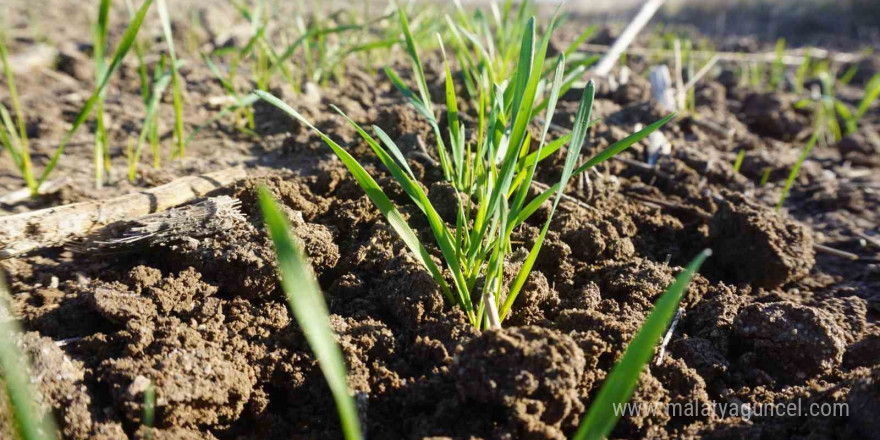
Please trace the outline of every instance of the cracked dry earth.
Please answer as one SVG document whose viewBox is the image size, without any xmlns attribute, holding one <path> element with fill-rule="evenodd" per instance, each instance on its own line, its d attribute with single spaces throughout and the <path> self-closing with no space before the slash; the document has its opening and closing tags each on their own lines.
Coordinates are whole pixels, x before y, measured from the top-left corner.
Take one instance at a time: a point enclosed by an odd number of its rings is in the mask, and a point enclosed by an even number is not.
<svg viewBox="0 0 880 440">
<path fill-rule="evenodd" d="M 645 371 L 632 401 L 647 403 L 848 403 L 848 417 L 757 416 L 748 420 L 716 414 L 678 415 L 655 413 L 621 418 L 613 438 L 800 439 L 872 438 L 880 427 L 880 328 L 877 324 L 880 284 L 877 250 L 854 239 L 854 233 L 877 233 L 879 147 L 870 135 L 879 124 L 876 110 L 869 113 L 860 132 L 815 153 L 804 167 L 783 215 L 770 210 L 780 186 L 755 184 L 767 168 L 773 182 L 781 182 L 796 158 L 808 116 L 790 109 L 791 96 L 736 89 L 722 77 L 697 86 L 697 111 L 735 129 L 735 135 L 725 139 L 704 131 L 687 116 L 665 128 L 674 150 L 650 170 L 613 160 L 568 189 L 582 204 L 563 203 L 553 220 L 550 235 L 504 330 L 479 332 L 470 327 L 460 310 L 449 307 L 430 275 L 419 266 L 333 155 L 303 127 L 264 105 L 255 109 L 262 140 L 214 128 L 191 148 L 196 159 L 163 172 L 181 174 L 224 166 L 216 145 L 229 145 L 234 158 L 248 164 L 251 177 L 213 193 L 240 199 L 242 216 L 214 235 L 176 239 L 110 255 L 54 249 L 1 262 L 13 289 L 12 307 L 27 332 L 17 342 L 30 357 L 39 406 L 53 415 L 65 439 L 238 439 L 341 438 L 335 407 L 315 359 L 291 315 L 275 275 L 274 253 L 263 227 L 255 194 L 265 184 L 281 203 L 311 261 L 325 294 L 369 439 L 424 438 L 559 439 L 568 437 L 653 305 L 685 263 L 704 247 L 715 251 L 682 300 L 683 314 L 664 356 Z M 429 127 L 382 76 L 373 77 L 352 67 L 344 87 L 322 90 L 320 98 L 278 93 L 354 153 L 423 235 L 428 226 L 345 121 L 324 110 L 334 103 L 359 122 L 379 124 L 400 145 L 444 217 L 456 201 L 436 168 L 419 153 L 418 143 L 433 144 Z M 602 119 L 589 131 L 587 155 L 664 114 L 648 104 L 648 83 L 635 74 L 629 83 L 614 88 L 600 83 L 594 113 Z M 209 74 L 195 66 L 183 72 L 190 87 L 187 105 L 202 112 L 211 89 Z M 141 427 L 144 393 L 152 380 L 157 394 L 156 430 Z M 548 212 L 545 208 L 515 233 L 514 242 L 531 247 Z M 38 80 L 25 80 L 20 92 L 26 102 L 49 104 Z M 557 123 L 571 125 L 578 96 L 563 97 Z M 813 251 L 816 242 L 861 255 L 857 262 Z M 537 174 L 544 183 L 558 179 L 562 160 L 548 159 Z M 71 189 L 37 203 L 43 206 L 92 197 Z M 426 62 L 437 103 L 443 94 L 435 56 Z M 0 409 L 0 436 L 10 436 L 9 408 Z M 740 147 L 749 151 L 739 174 L 730 167 Z M 646 145 L 635 145 L 624 158 L 645 161 Z M 50 139 L 54 122 L 47 118 L 31 121 Z M 121 87 L 118 92 L 137 102 L 136 87 Z M 504 269 L 512 278 L 522 260 L 515 258 Z M 138 114 L 118 116 L 136 122 Z M 124 192 L 127 184 L 107 190 Z"/>
</svg>

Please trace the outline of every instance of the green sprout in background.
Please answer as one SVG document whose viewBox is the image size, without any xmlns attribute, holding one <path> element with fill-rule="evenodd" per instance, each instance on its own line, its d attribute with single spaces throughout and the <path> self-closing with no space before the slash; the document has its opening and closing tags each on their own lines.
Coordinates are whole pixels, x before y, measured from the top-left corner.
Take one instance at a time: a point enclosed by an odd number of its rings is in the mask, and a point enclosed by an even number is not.
<svg viewBox="0 0 880 440">
<path fill-rule="evenodd" d="M 94 91 L 75 118 L 71 128 L 64 136 L 52 155 L 48 163 L 36 184 L 36 189 L 32 191 L 34 195 L 38 194 L 39 188 L 46 180 L 57 165 L 67 146 L 73 136 L 86 120 L 94 109 L 112 75 L 118 68 L 136 39 L 139 30 L 143 22 L 152 0 L 145 0 L 127 27 L 110 63 L 101 76 Z"/>
<path fill-rule="evenodd" d="M 183 120 L 182 85 L 183 80 L 179 74 L 178 63 L 170 22 L 165 0 L 158 0 L 157 5 L 170 61 L 172 94 L 174 115 L 174 127 L 173 132 L 176 144 L 176 149 L 171 157 L 185 158 L 185 141 Z"/>
<path fill-rule="evenodd" d="M 98 189 L 103 186 L 105 173 L 110 170 L 109 143 L 105 121 L 104 103 L 105 97 L 105 88 L 99 92 L 95 107 L 95 134 L 93 151 L 94 159 L 95 184 Z M 97 84 L 107 72 L 105 53 L 109 29 L 109 17 L 111 4 L 111 0 L 101 0 L 98 11 L 98 17 L 93 30 L 94 44 L 93 56 L 94 60 L 95 80 Z"/>
<path fill-rule="evenodd" d="M 9 91 L 11 103 L 17 124 L 13 120 L 7 108 L 0 103 L 0 118 L 2 118 L 2 127 L 0 127 L 0 143 L 9 153 L 15 165 L 25 182 L 33 198 L 39 194 L 39 184 L 35 177 L 31 157 L 25 117 L 19 100 L 12 68 L 9 64 L 7 50 L 5 42 L 5 35 L 0 31 L 0 61 L 3 65 L 3 71 Z"/>
<path fill-rule="evenodd" d="M 831 145 L 841 140 L 846 135 L 850 135 L 857 132 L 861 120 L 880 95 L 880 74 L 875 74 L 868 82 L 864 89 L 862 98 L 854 109 L 838 97 L 835 89 L 841 81 L 830 69 L 825 61 L 816 64 L 814 68 L 819 84 L 811 90 L 811 96 L 795 103 L 795 109 L 811 109 L 813 122 L 812 133 L 797 161 L 788 176 L 776 205 L 777 211 L 781 209 L 795 181 L 800 169 L 817 143 L 824 146 Z M 842 80 L 844 84 L 851 80 L 855 72 L 851 67 L 844 75 Z"/>
</svg>

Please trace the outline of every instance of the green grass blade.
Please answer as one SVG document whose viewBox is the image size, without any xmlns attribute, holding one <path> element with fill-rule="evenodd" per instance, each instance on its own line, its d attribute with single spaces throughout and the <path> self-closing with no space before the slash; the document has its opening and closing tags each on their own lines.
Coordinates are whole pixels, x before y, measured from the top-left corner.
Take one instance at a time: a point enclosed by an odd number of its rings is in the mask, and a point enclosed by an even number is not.
<svg viewBox="0 0 880 440">
<path fill-rule="evenodd" d="M 104 55 L 109 29 L 108 23 L 111 0 L 101 0 L 99 7 L 98 18 L 95 31 L 95 45 L 93 55 L 94 55 L 96 80 L 100 79 L 106 66 L 106 61 Z"/>
<path fill-rule="evenodd" d="M 771 89 L 776 89 L 780 87 L 784 84 L 785 66 L 783 59 L 786 42 L 784 38 L 779 38 L 776 43 L 775 50 L 775 57 L 771 68 L 769 85 Z"/>
<path fill-rule="evenodd" d="M 851 134 L 856 131 L 857 127 L 857 122 L 855 118 L 847 105 L 841 101 L 834 99 L 834 107 L 836 111 L 844 121 L 846 130 L 846 134 Z"/>
<path fill-rule="evenodd" d="M 868 83 L 865 89 L 865 94 L 858 107 L 855 115 L 856 119 L 860 119 L 867 111 L 873 103 L 880 95 L 880 74 L 875 74 Z"/>
<path fill-rule="evenodd" d="M 167 45 L 171 61 L 172 77 L 172 92 L 174 116 L 175 120 L 174 130 L 174 134 L 177 141 L 177 156 L 181 158 L 185 157 L 185 150 L 181 84 L 181 80 L 178 69 L 177 59 L 169 17 L 165 0 L 158 0 L 157 5 L 163 31 L 163 35 Z"/>
<path fill-rule="evenodd" d="M 402 166 L 410 177 L 414 182 L 416 179 L 413 173 L 401 151 L 385 132 L 379 127 L 374 125 L 372 128 L 382 142 L 390 151 L 401 167 Z M 337 107 L 333 106 L 334 110 Z"/>
<path fill-rule="evenodd" d="M 393 152 L 394 158 L 371 136 L 358 124 L 350 118 L 340 109 L 334 105 L 330 105 L 334 110 L 346 119 L 351 126 L 356 130 L 361 137 L 371 148 L 386 168 L 391 172 L 392 176 L 422 211 L 425 212 L 426 208 L 420 195 L 421 189 L 418 185 L 414 183 L 415 179 L 411 171 L 405 161 L 403 163 L 406 170 L 396 163 L 395 160 L 402 160 L 402 155 L 396 145 L 390 139 L 385 132 L 376 126 L 371 127 L 383 143 Z"/>
<path fill-rule="evenodd" d="M 544 145 L 547 133 L 550 127 L 562 84 L 565 67 L 565 56 L 561 55 L 557 60 L 554 78 L 549 99 L 549 104 L 542 130 L 538 148 L 534 153 L 536 159 L 540 157 L 543 152 Z M 537 169 L 538 160 L 534 160 L 530 166 L 521 172 L 522 180 L 516 197 L 511 205 L 513 209 L 512 216 L 516 217 L 524 202 L 534 175 Z M 513 223 L 509 224 L 505 221 L 506 226 L 508 231 L 512 231 Z M 528 150 L 524 144 L 524 151 Z M 512 188 L 517 188 L 515 183 Z M 517 176 L 517 180 L 520 180 L 520 176 Z"/>
<path fill-rule="evenodd" d="M 15 343 L 15 334 L 22 334 L 16 320 L 10 318 L 12 314 L 10 293 L 4 277 L 0 273 L 0 310 L 5 309 L 4 318 L 0 320 L 0 353 L 0 375 L 3 379 L 0 383 L 5 384 L 8 401 L 16 432 L 21 440 L 52 440 L 57 439 L 57 430 L 51 416 L 41 417 L 37 412 L 38 405 L 32 400 L 34 395 L 31 389 L 31 382 L 27 375 L 29 368 L 27 358 Z"/>
<path fill-rule="evenodd" d="M 661 339 L 674 315 L 691 279 L 711 252 L 708 248 L 702 252 L 677 276 L 675 281 L 658 300 L 654 308 L 633 339 L 629 344 L 623 356 L 611 370 L 574 436 L 572 440 L 600 440 L 606 438 L 611 432 L 619 418 L 619 412 L 614 410 L 629 400 L 638 382 L 640 374 L 653 355 L 656 344 Z"/>
<path fill-rule="evenodd" d="M 559 188 L 557 192 L 553 207 L 555 209 L 562 197 L 565 187 L 573 172 L 576 164 L 580 157 L 580 153 L 589 127 L 595 90 L 594 82 L 590 80 L 585 88 L 575 118 L 571 139 L 560 179 Z M 607 150 L 599 154 L 606 154 Z"/>
<path fill-rule="evenodd" d="M 594 156 L 572 172 L 571 176 L 575 176 L 606 160 L 623 151 L 642 139 L 646 138 L 649 134 L 674 118 L 675 114 L 673 113 L 653 123 L 639 131 L 611 145 L 604 150 Z M 515 221 L 517 225 L 523 222 L 540 208 L 541 204 L 549 199 L 559 187 L 559 182 L 545 191 L 527 204 L 519 214 Z"/>
<path fill-rule="evenodd" d="M 512 119 L 516 120 L 518 111 L 520 106 L 518 104 L 525 100 L 526 89 L 532 76 L 532 70 L 535 64 L 535 20 L 533 16 L 527 24 L 524 31 L 516 73 L 514 78 L 513 99 Z"/>
<path fill-rule="evenodd" d="M 27 135 L 26 121 L 21 106 L 18 95 L 13 72 L 8 60 L 8 56 L 5 41 L 5 35 L 0 31 L 0 60 L 3 64 L 3 69 L 9 91 L 12 108 L 16 115 L 18 124 L 18 134 L 15 133 L 14 125 L 10 123 L 6 123 L 9 135 L 9 140 L 3 143 L 8 143 L 8 148 L 11 153 L 15 149 L 19 153 L 19 157 L 16 161 L 21 172 L 22 176 L 31 192 L 32 196 L 38 194 L 38 185 L 34 176 L 30 153 L 29 143 Z"/>
<path fill-rule="evenodd" d="M 314 131 L 333 151 L 340 159 L 373 203 L 386 218 L 390 225 L 413 253 L 415 258 L 430 272 L 449 299 L 453 298 L 451 291 L 440 270 L 433 261 L 430 255 L 421 243 L 415 233 L 391 201 L 365 169 L 346 151 L 334 141 L 315 127 L 298 112 L 276 97 L 266 92 L 260 90 L 252 92 L 257 96 L 287 113 Z"/>
<path fill-rule="evenodd" d="M 743 162 L 746 156 L 746 151 L 747 150 L 743 149 L 738 153 L 733 166 L 733 170 L 735 173 L 739 173 Z"/>
<path fill-rule="evenodd" d="M 346 367 L 342 353 L 334 337 L 329 321 L 329 313 L 316 280 L 299 246 L 292 238 L 289 223 L 266 188 L 260 188 L 260 204 L 263 216 L 273 242 L 276 251 L 281 284 L 295 317 L 318 360 L 319 365 L 332 392 L 337 408 L 345 439 L 354 440 L 363 438 L 355 402 L 349 391 Z"/>
<path fill-rule="evenodd" d="M 0 140 L 13 158 L 17 168 L 23 172 L 23 166 L 24 168 L 22 153 L 19 148 L 20 142 L 15 126 L 9 113 L 5 106 L 0 102 L 0 120 L 2 120 L 3 126 L 4 129 L 0 129 Z"/>
<path fill-rule="evenodd" d="M 202 58 L 205 63 L 213 75 L 229 94 L 237 96 L 237 93 L 234 86 L 224 77 L 219 69 L 213 61 L 208 54 L 202 54 Z"/>
<path fill-rule="evenodd" d="M 160 100 L 171 79 L 171 73 L 166 73 L 154 82 L 149 101 L 145 110 L 145 115 L 132 160 L 132 165 L 129 170 L 129 180 L 134 182 L 136 169 L 140 159 L 142 149 L 148 133 L 157 117 Z"/>
<path fill-rule="evenodd" d="M 564 55 L 568 58 L 578 49 L 578 47 L 593 35 L 596 29 L 596 25 L 591 25 L 586 28 L 564 51 Z"/>
<path fill-rule="evenodd" d="M 138 73 L 141 83 L 141 91 L 142 99 L 145 104 L 149 101 L 150 85 L 149 75 L 147 65 L 145 59 L 145 53 L 143 46 L 140 41 L 136 39 L 134 43 L 134 49 L 138 62 Z M 136 12 L 131 0 L 125 0 L 126 6 L 129 13 L 129 18 L 133 20 Z"/>
<path fill-rule="evenodd" d="M 458 299 L 448 298 L 452 304 L 458 303 L 470 315 L 471 308 L 470 298 L 465 289 L 466 284 L 458 256 L 458 250 L 455 244 L 453 235 L 432 205 L 423 189 L 415 180 L 410 178 L 388 153 L 368 134 L 355 122 L 340 110 L 334 107 L 356 130 L 374 151 L 398 183 L 424 213 L 437 243 L 440 248 L 446 262 L 454 277 Z M 373 126 L 374 130 L 388 149 L 399 153 L 399 149 L 387 135 L 378 126 Z"/>
<path fill-rule="evenodd" d="M 812 134 L 798 160 L 788 175 L 781 194 L 775 208 L 779 212 L 792 187 L 802 165 L 808 157 L 818 140 L 819 134 L 819 130 L 814 130 L 813 134 Z"/>
<path fill-rule="evenodd" d="M 801 93 L 803 90 L 804 83 L 811 66 L 811 57 L 810 48 L 808 48 L 805 54 L 802 62 L 799 66 L 796 72 L 794 84 L 794 89 L 795 93 Z"/>
<path fill-rule="evenodd" d="M 437 36 L 440 46 L 443 59 L 445 78 L 445 95 L 447 107 L 447 115 L 450 138 L 450 144 L 455 172 L 455 176 L 458 180 L 459 186 L 462 182 L 461 180 L 464 176 L 463 164 L 464 162 L 464 144 L 460 140 L 460 125 L 457 99 L 452 75 L 447 58 L 446 52 L 439 34 Z"/>
<path fill-rule="evenodd" d="M 142 24 L 147 11 L 153 0 L 145 0 L 141 7 L 126 29 L 109 66 L 106 70 L 98 86 L 91 96 L 77 115 L 71 128 L 62 139 L 52 156 L 49 162 L 41 175 L 37 185 L 38 188 L 43 184 L 57 164 L 57 163 L 64 151 L 67 144 L 75 133 L 88 117 L 98 100 L 100 95 L 104 89 L 110 78 L 121 63 L 123 59 L 132 45 Z"/>
<path fill-rule="evenodd" d="M 507 298 L 499 311 L 502 320 L 506 317 L 520 291 L 524 285 L 540 251 L 554 213 L 561 199 L 568 181 L 572 175 L 574 168 L 579 158 L 589 125 L 595 91 L 594 81 L 590 80 L 585 88 L 576 114 L 570 142 L 560 181 L 556 186 L 556 196 L 549 215 L 539 235 L 522 265 L 516 277 L 511 284 Z"/>
<path fill-rule="evenodd" d="M 144 393 L 142 420 L 142 425 L 148 428 L 145 435 L 145 440 L 149 440 L 153 438 L 153 431 L 155 419 L 155 409 L 156 405 L 155 386 L 151 380 Z"/>
<path fill-rule="evenodd" d="M 538 151 L 533 152 L 528 155 L 520 162 L 523 168 L 531 166 L 537 161 L 540 162 L 559 150 L 562 146 L 569 142 L 571 138 L 571 134 L 570 132 L 554 140 L 549 143 L 540 150 L 540 155 Z M 593 120 L 590 125 L 595 124 L 596 120 Z"/>
<path fill-rule="evenodd" d="M 528 125 L 531 119 L 531 111 L 540 76 L 532 73 L 541 71 L 549 40 L 549 33 L 544 35 L 539 49 L 536 50 L 534 42 L 534 31 L 535 21 L 533 16 L 528 22 L 522 40 L 520 52 L 520 60 L 514 80 L 514 88 L 512 105 L 513 111 L 511 118 L 513 124 L 510 129 L 511 135 L 505 139 L 509 148 L 502 142 L 501 147 L 495 156 L 490 156 L 490 160 L 503 156 L 501 167 L 496 183 L 489 198 L 486 212 L 493 213 L 499 208 L 501 198 L 506 196 L 513 179 L 520 148 L 527 133 Z M 483 237 L 488 227 L 488 223 L 479 224 L 479 218 L 472 233 L 477 237 Z M 478 241 L 474 240 L 468 253 L 471 259 L 477 250 Z"/>
<path fill-rule="evenodd" d="M 413 73 L 416 80 L 422 101 L 426 108 L 433 113 L 432 108 L 431 99 L 427 85 L 423 67 L 418 52 L 408 21 L 405 10 L 399 7 L 398 12 L 399 21 L 405 38 L 405 48 L 411 60 Z"/>
<path fill-rule="evenodd" d="M 519 225 L 526 221 L 530 216 L 539 209 L 542 204 L 550 199 L 554 194 L 559 185 L 557 184 L 541 193 L 529 202 L 517 215 L 513 223 L 514 227 Z"/>
<path fill-rule="evenodd" d="M 398 7 L 398 16 L 401 28 L 404 34 L 405 48 L 411 60 L 412 71 L 418 87 L 420 98 L 418 99 L 410 92 L 401 79 L 391 69 L 386 67 L 385 71 L 396 87 L 402 91 L 409 98 L 411 103 L 427 118 L 433 130 L 437 142 L 438 154 L 446 180 L 452 181 L 454 176 L 453 166 L 449 162 L 448 153 L 434 113 L 431 98 L 427 84 L 422 63 L 418 54 L 418 49 L 409 25 L 405 10 Z"/>
<path fill-rule="evenodd" d="M 850 83 L 855 76 L 859 69 L 859 64 L 855 64 L 850 66 L 838 80 L 838 83 L 842 85 L 846 85 Z"/>
</svg>

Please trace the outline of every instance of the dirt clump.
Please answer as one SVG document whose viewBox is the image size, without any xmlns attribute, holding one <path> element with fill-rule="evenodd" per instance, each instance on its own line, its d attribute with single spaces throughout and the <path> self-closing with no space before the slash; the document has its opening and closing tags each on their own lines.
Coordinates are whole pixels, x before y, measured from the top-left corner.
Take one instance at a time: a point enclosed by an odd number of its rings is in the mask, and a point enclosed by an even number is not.
<svg viewBox="0 0 880 440">
<path fill-rule="evenodd" d="M 555 314 L 560 303 L 559 294 L 550 286 L 546 277 L 542 272 L 534 271 L 529 274 L 511 309 L 510 314 L 505 320 L 508 326 L 539 325 L 545 325 Z M 505 279 L 512 281 L 521 269 L 521 264 L 505 265 Z"/>
<path fill-rule="evenodd" d="M 726 357 L 726 353 L 721 352 L 711 341 L 700 337 L 690 337 L 686 335 L 672 341 L 669 347 L 671 352 L 674 356 L 683 360 L 687 366 L 693 368 L 698 372 L 705 382 L 711 382 L 718 378 L 722 378 L 729 369 L 730 365 Z"/>
<path fill-rule="evenodd" d="M 860 379 L 853 386 L 849 393 L 848 402 L 850 408 L 851 416 L 849 420 L 849 425 L 858 433 L 866 438 L 870 438 L 880 432 L 880 420 L 877 416 L 880 412 L 880 367 L 874 367 L 867 376 Z"/>
<path fill-rule="evenodd" d="M 456 190 L 450 183 L 443 181 L 439 181 L 432 184 L 431 185 L 427 194 L 430 202 L 442 219 L 448 223 L 455 224 L 458 211 L 459 203 L 464 208 L 467 200 L 465 195 L 459 194 Z"/>
<path fill-rule="evenodd" d="M 487 331 L 465 344 L 461 352 L 457 354 L 454 369 L 458 391 L 464 400 L 482 403 L 504 410 L 508 415 L 510 435 L 516 438 L 533 439 L 542 438 L 565 439 L 562 429 L 570 429 L 578 419 L 584 408 L 577 391 L 577 386 L 582 376 L 585 362 L 584 354 L 571 338 L 553 330 L 532 326 Z"/>
<path fill-rule="evenodd" d="M 302 212 L 303 218 L 308 221 L 312 221 L 319 216 L 325 214 L 329 208 L 329 200 L 313 193 L 308 185 L 299 179 L 287 178 L 277 175 L 272 176 L 248 178 L 233 185 L 230 191 L 232 196 L 242 201 L 242 211 L 250 218 L 261 218 L 258 196 L 260 187 L 266 187 L 270 192 L 280 203 L 293 209 Z"/>
<path fill-rule="evenodd" d="M 189 238 L 161 249 L 168 268 L 172 271 L 177 271 L 192 267 L 216 285 L 221 287 L 224 294 L 251 297 L 261 297 L 269 295 L 277 286 L 275 271 L 275 256 L 268 237 L 250 222 L 240 222 L 233 228 L 221 231 L 215 235 L 199 239 Z"/>
<path fill-rule="evenodd" d="M 851 162 L 854 166 L 871 167 L 880 167 L 880 138 L 876 134 L 869 131 L 863 132 L 855 132 L 844 137 L 835 145 L 844 159 Z"/>
<path fill-rule="evenodd" d="M 798 113 L 794 110 L 794 104 L 797 100 L 797 96 L 770 92 L 764 93 L 753 93 L 746 96 L 743 102 L 741 118 L 749 127 L 752 131 L 760 135 L 768 136 L 783 140 L 793 140 L 798 134 L 809 126 L 809 120 L 806 115 Z"/>
<path fill-rule="evenodd" d="M 721 288 L 712 293 L 707 295 L 688 310 L 683 320 L 684 326 L 690 336 L 699 337 L 711 342 L 714 347 L 722 354 L 726 354 L 731 344 L 734 321 L 738 314 L 741 307 L 745 306 L 750 300 L 746 297 L 738 294 L 730 288 Z"/>
<path fill-rule="evenodd" d="M 734 332 L 743 351 L 754 353 L 754 359 L 758 367 L 782 382 L 798 383 L 818 375 L 829 373 L 841 364 L 846 345 L 844 333 L 829 313 L 819 309 L 787 302 L 750 304 L 740 311 L 734 323 Z"/>
<path fill-rule="evenodd" d="M 730 280 L 736 283 L 749 283 L 754 286 L 768 288 L 777 287 L 806 276 L 815 262 L 815 252 L 813 248 L 813 238 L 809 230 L 801 224 L 778 215 L 767 208 L 761 207 L 739 195 L 728 194 L 727 199 L 719 202 L 719 209 L 710 223 L 711 248 L 716 251 L 710 264 L 714 264 L 725 280 Z"/>
<path fill-rule="evenodd" d="M 843 365 L 847 368 L 852 369 L 863 367 L 870 367 L 874 365 L 880 357 L 880 333 L 870 335 L 850 346 L 844 355 Z"/>
<path fill-rule="evenodd" d="M 836 297 L 824 299 L 820 301 L 812 302 L 807 304 L 831 314 L 844 333 L 846 344 L 850 345 L 862 338 L 867 330 L 867 320 L 868 308 L 866 300 L 855 296 L 850 296 L 846 297 Z"/>
</svg>

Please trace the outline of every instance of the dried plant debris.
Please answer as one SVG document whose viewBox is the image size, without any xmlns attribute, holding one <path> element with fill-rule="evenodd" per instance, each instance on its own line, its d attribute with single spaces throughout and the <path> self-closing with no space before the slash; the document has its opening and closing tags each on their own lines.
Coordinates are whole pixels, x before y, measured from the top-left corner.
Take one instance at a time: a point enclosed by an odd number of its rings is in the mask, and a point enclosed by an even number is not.
<svg viewBox="0 0 880 440">
<path fill-rule="evenodd" d="M 88 252 L 112 253 L 133 251 L 147 246 L 160 245 L 189 238 L 209 236 L 234 227 L 237 223 L 247 221 L 240 209 L 241 203 L 238 199 L 227 196 L 219 196 L 205 199 L 196 203 L 145 216 L 135 220 L 111 224 L 94 234 L 85 238 L 84 241 L 70 246 L 73 251 Z"/>
</svg>

